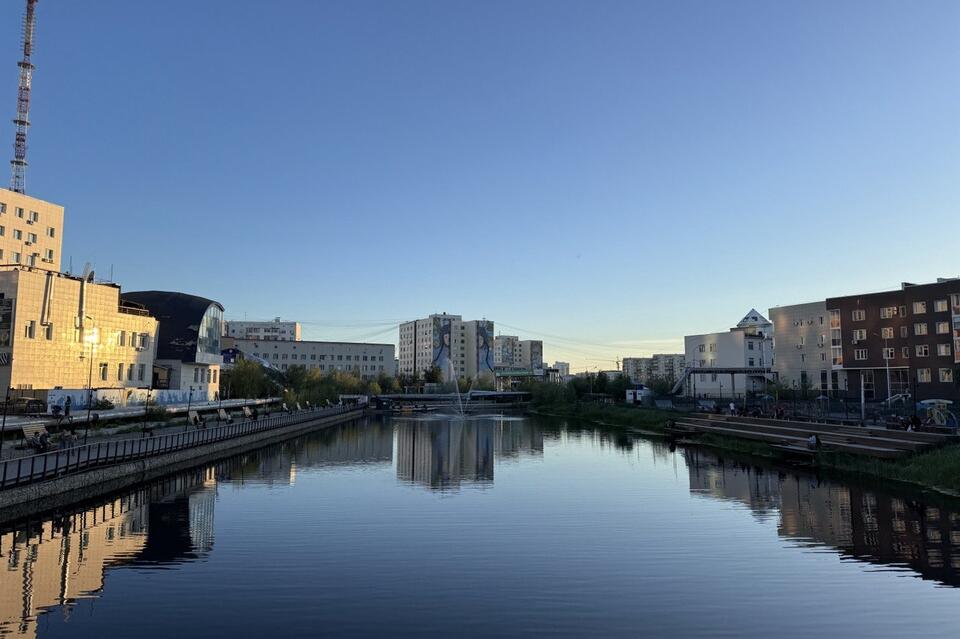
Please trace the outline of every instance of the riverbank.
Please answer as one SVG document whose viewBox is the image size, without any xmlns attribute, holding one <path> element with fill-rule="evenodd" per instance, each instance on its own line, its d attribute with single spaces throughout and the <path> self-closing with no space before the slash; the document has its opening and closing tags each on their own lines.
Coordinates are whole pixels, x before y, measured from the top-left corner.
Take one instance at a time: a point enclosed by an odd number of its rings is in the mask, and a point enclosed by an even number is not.
<svg viewBox="0 0 960 639">
<path fill-rule="evenodd" d="M 884 460 L 839 453 L 823 452 L 818 455 L 818 467 L 822 470 L 839 474 L 849 474 L 910 484 L 960 498 L 960 445 L 955 444 L 895 460 Z M 683 413 L 668 410 L 611 405 L 558 403 L 546 405 L 533 406 L 528 410 L 532 414 L 576 419 L 607 427 L 625 430 L 639 434 L 666 435 L 665 428 L 668 421 L 682 417 Z M 698 445 L 780 461 L 782 456 L 767 444 L 712 434 L 705 434 L 697 439 Z"/>
</svg>

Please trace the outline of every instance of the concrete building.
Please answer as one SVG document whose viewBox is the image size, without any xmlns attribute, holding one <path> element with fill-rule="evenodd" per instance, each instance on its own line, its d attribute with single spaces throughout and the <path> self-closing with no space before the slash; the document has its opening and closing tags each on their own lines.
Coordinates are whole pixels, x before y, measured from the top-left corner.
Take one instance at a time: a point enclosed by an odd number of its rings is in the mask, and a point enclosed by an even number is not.
<svg viewBox="0 0 960 639">
<path fill-rule="evenodd" d="M 633 358 L 629 357 L 622 359 L 622 367 L 625 375 L 635 383 L 650 384 L 654 379 L 677 380 L 681 378 L 684 372 L 686 359 L 684 354 L 655 354 L 649 357 Z"/>
<path fill-rule="evenodd" d="M 522 353 L 519 336 L 499 335 L 494 338 L 494 362 L 496 366 L 505 367 L 521 367 Z"/>
<path fill-rule="evenodd" d="M 223 344 L 225 349 L 233 348 L 254 359 L 270 365 L 278 370 L 285 371 L 291 366 L 299 365 L 309 370 L 314 369 L 324 372 L 342 371 L 354 373 L 365 379 L 374 378 L 382 374 L 392 377 L 396 376 L 395 346 L 391 344 L 308 341 L 256 340 L 237 339 L 226 337 Z"/>
<path fill-rule="evenodd" d="M 398 345 L 399 355 L 399 374 L 421 375 L 435 367 L 439 369 L 446 381 L 462 378 L 494 377 L 495 372 L 494 323 L 489 320 L 476 320 L 464 321 L 461 316 L 443 313 L 400 324 Z"/>
<path fill-rule="evenodd" d="M 56 272 L 20 266 L 2 266 L 0 270 L 0 384 L 4 388 L 40 390 L 97 388 L 104 389 L 149 387 L 156 344 L 157 322 L 144 307 L 122 300 L 118 285 L 97 284 Z"/>
<path fill-rule="evenodd" d="M 247 321 L 229 320 L 224 323 L 224 336 L 239 339 L 263 341 L 301 341 L 301 326 L 299 322 L 291 321 L 283 321 L 278 317 L 271 321 Z"/>
<path fill-rule="evenodd" d="M 544 367 L 543 362 L 543 343 L 539 340 L 520 340 L 521 356 L 520 364 L 523 368 L 527 368 L 535 372 L 542 371 Z"/>
<path fill-rule="evenodd" d="M 23 194 L 0 188 L 0 264 L 19 264 L 59 272 L 61 268 L 61 252 L 64 211 L 63 207 Z"/>
<path fill-rule="evenodd" d="M 828 312 L 824 301 L 770 308 L 769 314 L 774 330 L 772 368 L 777 379 L 786 387 L 809 393 L 809 397 L 841 395 L 847 391 L 845 372 L 832 365 L 831 342 L 831 332 Z"/>
<path fill-rule="evenodd" d="M 942 399 L 960 402 L 960 389 L 957 384 L 960 379 L 960 278 L 949 278 L 922 285 L 904 283 L 898 290 L 830 298 L 825 301 L 830 331 L 830 362 L 833 369 L 847 372 L 847 393 L 853 398 L 859 398 L 862 385 L 865 398 L 870 401 L 909 393 L 915 400 Z"/>
<path fill-rule="evenodd" d="M 555 361 L 552 368 L 556 369 L 562 380 L 570 377 L 570 364 L 567 362 Z"/>
<path fill-rule="evenodd" d="M 153 388 L 186 391 L 192 401 L 213 401 L 218 394 L 220 369 L 223 361 L 221 351 L 223 308 L 219 303 L 208 299 L 183 293 L 160 291 L 142 291 L 122 294 L 124 303 L 138 305 L 148 310 L 158 321 L 156 357 L 153 373 Z"/>
<path fill-rule="evenodd" d="M 709 372 L 710 368 L 769 368 L 772 355 L 772 339 L 773 325 L 755 309 L 751 309 L 737 325 L 725 332 L 685 336 L 685 359 L 687 370 L 691 370 L 691 375 L 686 381 L 688 394 L 706 397 L 729 397 L 733 394 L 741 398 L 745 392 L 759 392 L 765 390 L 768 377 L 763 374 L 736 373 L 732 375 Z"/>
</svg>

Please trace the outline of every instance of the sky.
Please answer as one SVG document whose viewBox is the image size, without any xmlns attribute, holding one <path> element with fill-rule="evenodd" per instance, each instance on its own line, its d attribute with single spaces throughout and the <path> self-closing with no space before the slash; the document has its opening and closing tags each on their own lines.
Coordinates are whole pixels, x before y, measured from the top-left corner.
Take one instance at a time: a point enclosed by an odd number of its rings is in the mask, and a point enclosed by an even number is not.
<svg viewBox="0 0 960 639">
<path fill-rule="evenodd" d="M 299 319 L 307 339 L 397 340 L 396 323 L 440 311 L 493 320 L 499 332 L 544 340 L 545 359 L 572 361 L 574 370 L 613 368 L 616 358 L 682 350 L 682 335 L 727 330 L 748 311 L 959 275 L 960 127 L 960 4 L 952 0 L 919 2 L 619 1 L 468 1 L 170 0 L 159 2 L 41 0 L 38 9 L 27 193 L 65 206 L 64 268 L 89 262 L 129 290 L 180 290 L 221 301 L 228 319 Z M 0 108 L 15 113 L 20 0 L 4 0 L 0 19 Z M 12 155 L 13 124 L 5 124 L 0 147 Z"/>
</svg>

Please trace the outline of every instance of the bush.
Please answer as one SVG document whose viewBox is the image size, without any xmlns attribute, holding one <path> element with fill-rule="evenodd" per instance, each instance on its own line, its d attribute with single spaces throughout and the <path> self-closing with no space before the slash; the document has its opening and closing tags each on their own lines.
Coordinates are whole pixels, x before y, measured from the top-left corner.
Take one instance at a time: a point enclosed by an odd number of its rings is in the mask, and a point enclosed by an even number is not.
<svg viewBox="0 0 960 639">
<path fill-rule="evenodd" d="M 103 398 L 99 398 L 93 403 L 92 408 L 94 410 L 109 410 L 115 407 L 113 403 L 109 399 Z"/>
</svg>

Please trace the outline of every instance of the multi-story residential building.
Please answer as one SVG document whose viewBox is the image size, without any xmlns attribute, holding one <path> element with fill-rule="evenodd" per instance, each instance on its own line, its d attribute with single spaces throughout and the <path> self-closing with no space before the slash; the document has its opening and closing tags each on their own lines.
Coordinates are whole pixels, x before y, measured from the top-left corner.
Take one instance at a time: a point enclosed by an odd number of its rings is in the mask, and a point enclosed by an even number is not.
<svg viewBox="0 0 960 639">
<path fill-rule="evenodd" d="M 958 381 L 960 377 L 960 277 L 921 285 L 905 283 L 898 290 L 830 298 L 826 300 L 831 338 L 831 364 L 834 369 L 847 371 L 848 394 L 858 397 L 862 391 L 868 401 L 909 393 L 915 400 L 934 399 L 960 400 Z"/>
<path fill-rule="evenodd" d="M 354 373 L 365 379 L 375 378 L 382 374 L 392 377 L 396 375 L 395 345 L 389 344 L 318 341 L 249 340 L 226 337 L 223 346 L 228 349 L 233 348 L 252 358 L 282 371 L 296 365 L 325 372 L 341 371 Z"/>
<path fill-rule="evenodd" d="M 0 270 L 0 383 L 5 388 L 41 390 L 94 388 L 99 389 L 146 387 L 150 385 L 156 345 L 157 320 L 141 306 L 122 300 L 119 287 L 112 284 L 98 284 L 57 272 L 21 266 L 2 266 Z"/>
<path fill-rule="evenodd" d="M 61 252 L 64 211 L 63 207 L 20 193 L 0 188 L 0 264 L 19 264 L 54 271 L 61 271 Z"/>
<path fill-rule="evenodd" d="M 847 389 L 845 373 L 833 364 L 829 315 L 825 301 L 770 308 L 769 313 L 774 329 L 772 368 L 779 382 L 785 386 L 803 392 L 809 391 L 812 396 L 834 396 L 844 394 Z"/>
<path fill-rule="evenodd" d="M 649 357 L 627 357 L 622 360 L 622 367 L 625 375 L 635 383 L 648 384 L 654 379 L 677 380 L 683 375 L 685 367 L 685 354 L 655 354 Z"/>
<path fill-rule="evenodd" d="M 494 338 L 494 362 L 496 366 L 505 367 L 521 367 L 522 355 L 522 351 L 519 336 L 499 335 Z"/>
<path fill-rule="evenodd" d="M 772 323 L 752 308 L 737 325 L 727 332 L 685 336 L 685 355 L 686 369 L 690 374 L 686 381 L 688 393 L 699 396 L 718 397 L 742 396 L 744 392 L 759 392 L 765 389 L 769 377 L 763 372 L 743 372 L 723 373 L 713 372 L 708 369 L 761 369 L 769 367 L 772 354 Z"/>
<path fill-rule="evenodd" d="M 541 340 L 520 340 L 521 354 L 520 367 L 534 371 L 543 371 L 543 344 Z"/>
<path fill-rule="evenodd" d="M 567 379 L 570 375 L 570 364 L 567 362 L 555 361 L 552 368 L 556 369 L 561 379 Z"/>
<path fill-rule="evenodd" d="M 283 321 L 278 317 L 271 321 L 247 321 L 229 320 L 224 323 L 224 336 L 239 339 L 266 341 L 301 341 L 301 326 L 299 322 L 293 321 Z"/>
<path fill-rule="evenodd" d="M 223 360 L 222 356 L 223 308 L 219 303 L 208 299 L 183 293 L 162 291 L 142 291 L 122 294 L 123 303 L 139 305 L 158 319 L 156 358 L 153 369 L 153 388 L 185 391 L 193 401 L 212 401 L 217 397 L 219 390 L 219 375 Z"/>
<path fill-rule="evenodd" d="M 493 377 L 495 364 L 494 341 L 494 323 L 489 320 L 476 320 L 464 321 L 461 316 L 443 313 L 403 323 L 399 326 L 399 374 L 420 375 L 435 367 L 439 369 L 445 380 L 450 381 L 461 378 Z"/>
</svg>

